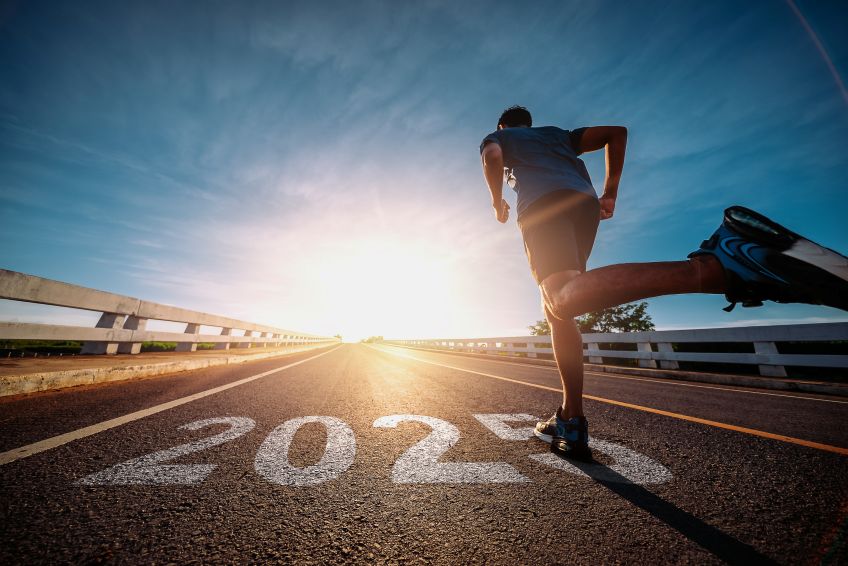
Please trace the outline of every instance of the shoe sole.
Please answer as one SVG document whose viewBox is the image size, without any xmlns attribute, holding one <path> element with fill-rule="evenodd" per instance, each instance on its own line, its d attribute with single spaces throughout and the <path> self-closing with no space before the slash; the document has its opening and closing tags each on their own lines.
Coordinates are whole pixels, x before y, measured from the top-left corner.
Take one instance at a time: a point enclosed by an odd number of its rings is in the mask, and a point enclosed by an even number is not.
<svg viewBox="0 0 848 566">
<path fill-rule="evenodd" d="M 570 448 L 566 450 L 561 450 L 558 443 L 551 442 L 550 452 L 562 458 L 567 459 L 585 462 L 594 462 L 591 449 L 587 446 L 581 449 Z"/>
<path fill-rule="evenodd" d="M 802 237 L 799 235 L 766 217 L 752 210 L 739 206 L 731 206 L 724 211 L 724 223 L 735 232 L 747 238 L 763 245 L 781 250 L 787 249 L 796 241 Z"/>
<path fill-rule="evenodd" d="M 541 433 L 536 430 L 534 430 L 534 435 L 538 438 L 544 442 L 548 444 L 551 444 L 553 437 L 552 435 L 548 435 Z"/>
</svg>

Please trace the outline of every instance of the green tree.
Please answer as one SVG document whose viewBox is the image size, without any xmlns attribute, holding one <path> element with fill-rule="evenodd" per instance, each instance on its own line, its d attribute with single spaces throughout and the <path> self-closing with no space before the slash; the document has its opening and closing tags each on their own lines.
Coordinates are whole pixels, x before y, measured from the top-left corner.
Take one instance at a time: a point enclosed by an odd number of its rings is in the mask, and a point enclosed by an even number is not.
<svg viewBox="0 0 848 566">
<path fill-rule="evenodd" d="M 647 310 L 648 303 L 644 301 L 612 307 L 583 315 L 575 319 L 581 332 L 629 332 L 653 330 L 655 327 Z"/>
<path fill-rule="evenodd" d="M 530 331 L 530 334 L 534 336 L 548 335 L 552 334 L 547 319 L 537 321 L 534 325 L 528 327 Z"/>
<path fill-rule="evenodd" d="M 648 303 L 644 301 L 604 309 L 596 312 L 586 314 L 576 318 L 579 330 L 584 333 L 593 332 L 628 332 L 653 330 L 655 327 L 647 310 Z M 551 331 L 548 321 L 543 319 L 528 327 L 532 336 L 550 335 Z"/>
</svg>

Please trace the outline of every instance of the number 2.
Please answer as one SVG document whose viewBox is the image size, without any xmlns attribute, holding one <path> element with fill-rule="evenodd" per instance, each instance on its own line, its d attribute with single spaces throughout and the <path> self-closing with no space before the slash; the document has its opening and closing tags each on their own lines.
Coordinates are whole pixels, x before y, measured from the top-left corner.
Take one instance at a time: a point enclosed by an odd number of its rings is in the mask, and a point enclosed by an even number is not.
<svg viewBox="0 0 848 566">
<path fill-rule="evenodd" d="M 131 485 L 135 484 L 146 485 L 192 484 L 201 483 L 218 465 L 212 464 L 175 464 L 165 465 L 161 463 L 192 453 L 202 451 L 235 439 L 247 433 L 255 427 L 255 423 L 252 419 L 244 417 L 220 417 L 196 421 L 183 425 L 179 429 L 196 430 L 218 424 L 229 424 L 229 429 L 213 436 L 156 452 L 118 464 L 112 467 L 82 478 L 78 483 L 85 485 Z"/>
<path fill-rule="evenodd" d="M 434 417 L 415 415 L 392 415 L 377 419 L 372 426 L 379 428 L 396 428 L 400 422 L 420 422 L 430 427 L 432 431 L 428 436 L 411 447 L 399 457 L 393 466 L 391 475 L 393 483 L 519 483 L 531 481 L 509 464 L 501 462 L 473 463 L 438 462 L 438 458 L 459 440 L 460 432 L 453 424 Z"/>
</svg>

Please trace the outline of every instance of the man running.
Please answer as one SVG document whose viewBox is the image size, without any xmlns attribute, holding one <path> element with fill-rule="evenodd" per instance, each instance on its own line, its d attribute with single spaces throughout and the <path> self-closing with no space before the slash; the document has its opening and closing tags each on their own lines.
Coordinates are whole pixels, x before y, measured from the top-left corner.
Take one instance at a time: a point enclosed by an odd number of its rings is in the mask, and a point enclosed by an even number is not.
<svg viewBox="0 0 848 566">
<path fill-rule="evenodd" d="M 583 339 L 573 318 L 582 314 L 648 297 L 686 293 L 724 293 L 733 305 L 756 306 L 763 300 L 825 304 L 848 310 L 848 259 L 807 240 L 754 212 L 740 207 L 727 208 L 724 224 L 685 261 L 619 264 L 586 271 L 586 263 L 592 249 L 599 221 L 613 218 L 625 156 L 628 130 L 620 126 L 587 127 L 570 131 L 551 126 L 534 128 L 529 110 L 517 105 L 503 111 L 495 131 L 484 138 L 480 146 L 484 175 L 498 222 L 506 223 L 510 208 L 502 196 L 503 179 L 517 192 L 517 216 L 532 274 L 540 288 L 545 316 L 550 326 L 553 348 L 563 387 L 563 403 L 549 420 L 537 423 L 535 433 L 558 454 L 579 459 L 590 459 L 588 428 L 582 405 L 583 373 Z M 598 198 L 580 154 L 602 149 L 606 150 L 606 174 L 602 195 Z"/>
</svg>

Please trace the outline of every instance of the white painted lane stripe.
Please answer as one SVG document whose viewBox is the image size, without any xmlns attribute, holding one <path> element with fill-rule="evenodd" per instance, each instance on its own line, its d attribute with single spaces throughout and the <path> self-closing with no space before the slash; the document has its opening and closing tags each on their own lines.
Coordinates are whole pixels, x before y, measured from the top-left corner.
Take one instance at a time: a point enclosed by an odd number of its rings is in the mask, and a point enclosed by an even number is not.
<svg viewBox="0 0 848 566">
<path fill-rule="evenodd" d="M 710 389 L 728 391 L 738 393 L 769 396 L 841 404 L 848 404 L 846 400 L 829 399 L 790 394 L 748 390 L 750 389 L 688 383 L 684 383 L 667 379 L 653 379 L 591 371 L 586 371 L 585 374 L 597 377 L 627 380 L 643 381 L 665 385 Z M 543 365 L 528 364 L 493 358 L 495 359 L 480 359 L 480 361 L 494 362 L 507 365 L 512 365 L 527 368 L 536 368 L 559 373 L 556 367 Z M 429 353 L 451 355 L 443 352 L 417 350 L 405 348 L 407 350 Z"/>
<path fill-rule="evenodd" d="M 335 351 L 339 346 L 330 350 L 302 360 L 211 389 L 112 419 L 24 446 L 0 453 L 0 465 L 4 465 L 85 437 L 90 436 L 121 425 L 197 400 L 302 364 Z"/>
</svg>

